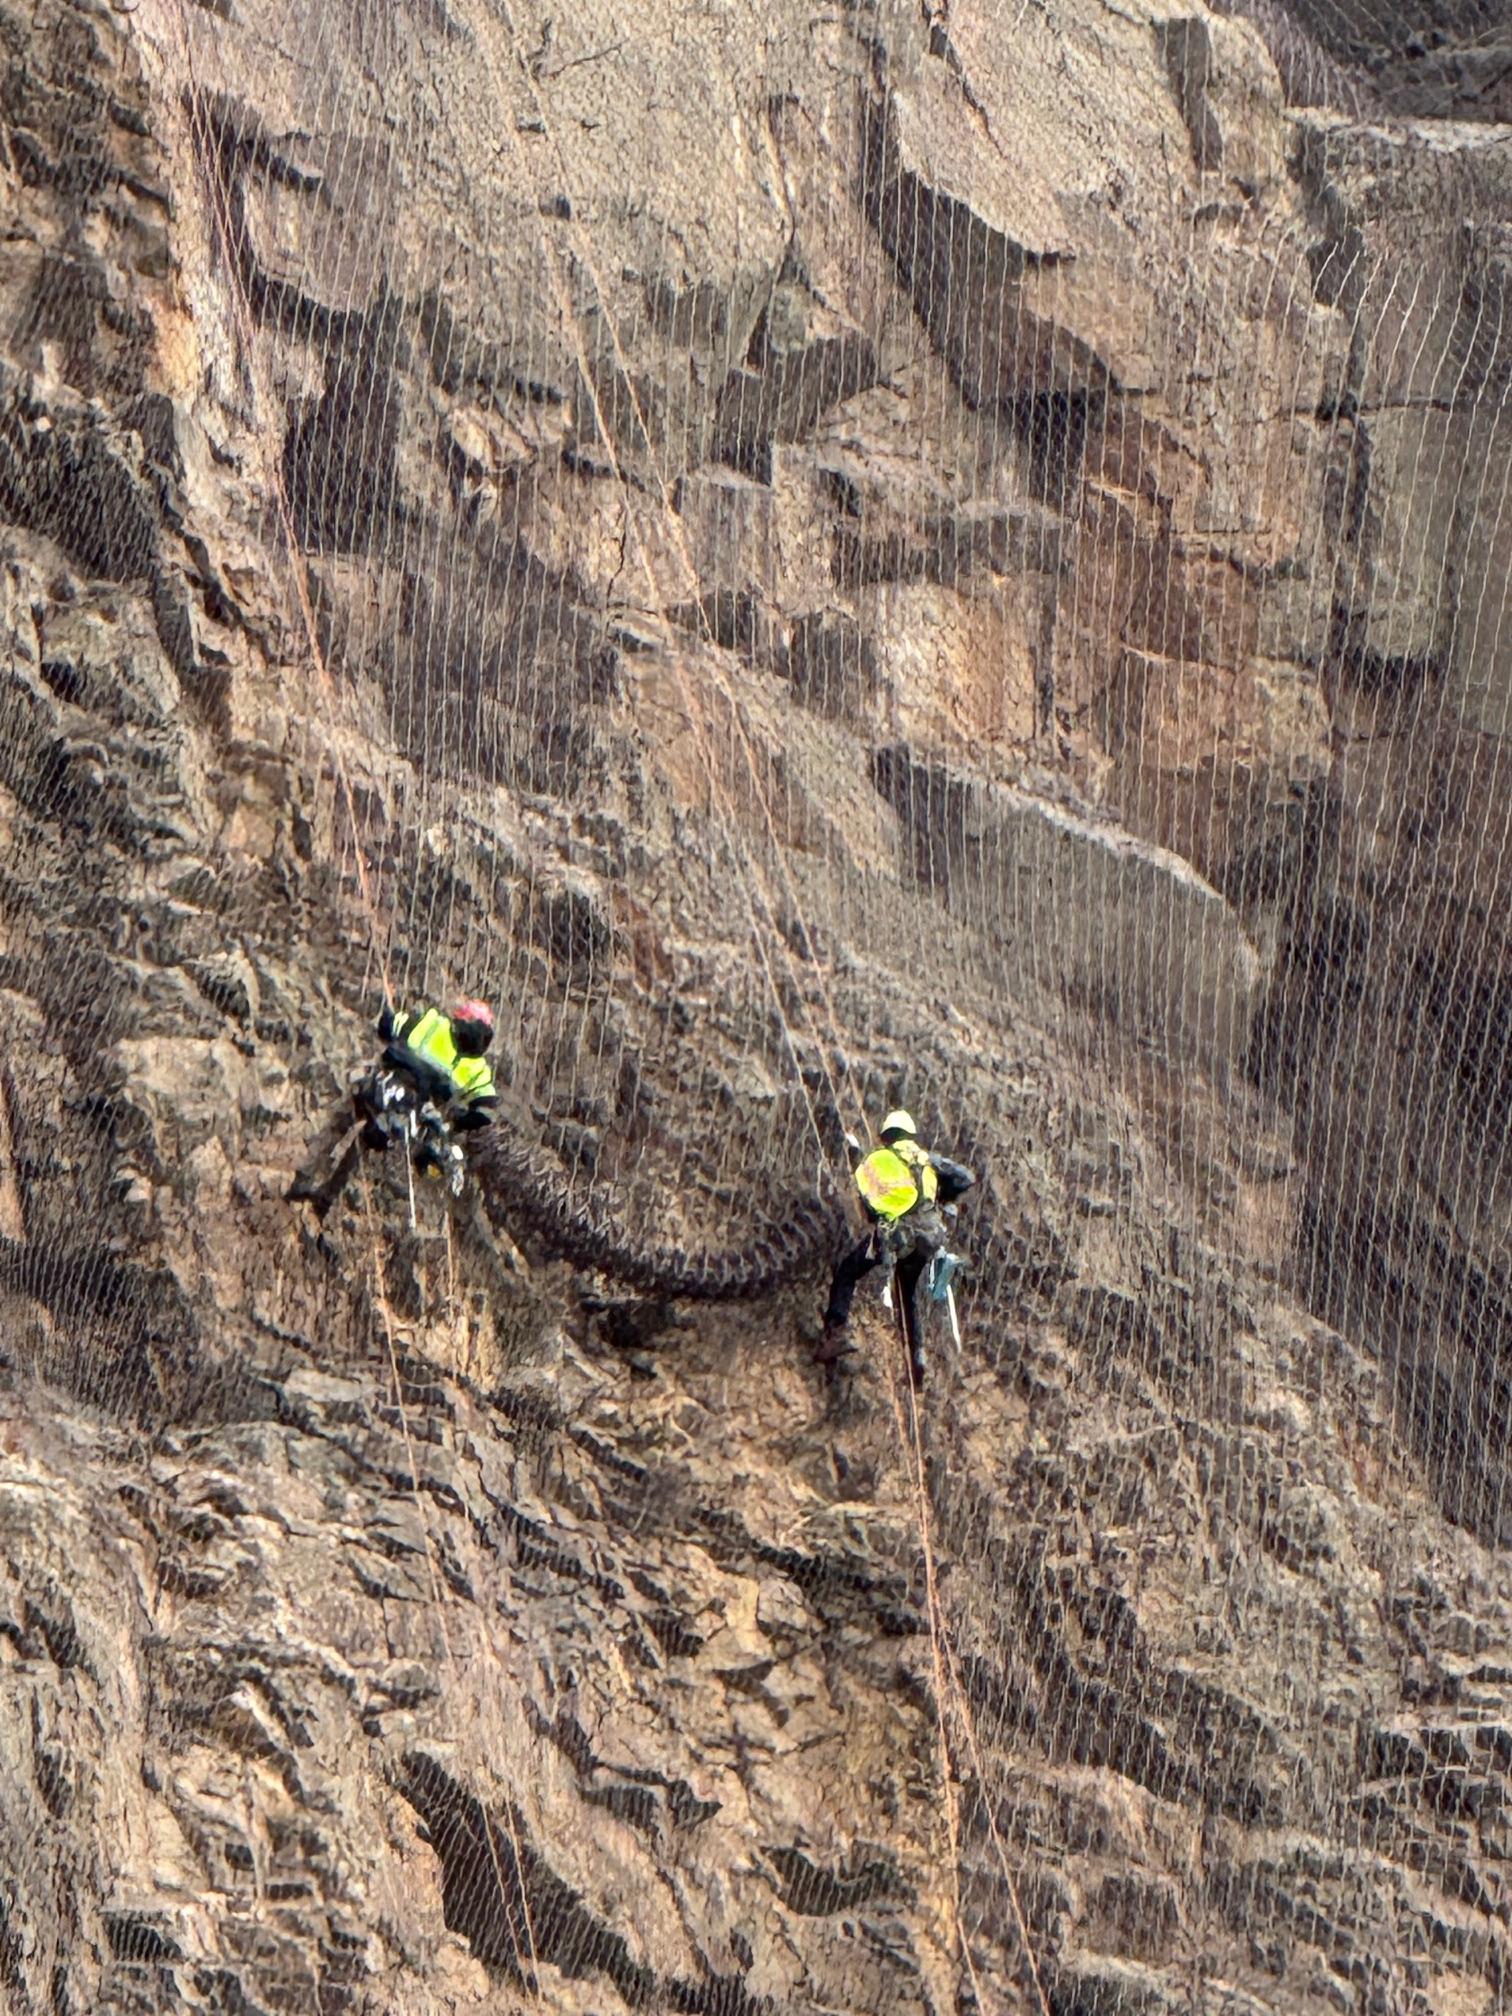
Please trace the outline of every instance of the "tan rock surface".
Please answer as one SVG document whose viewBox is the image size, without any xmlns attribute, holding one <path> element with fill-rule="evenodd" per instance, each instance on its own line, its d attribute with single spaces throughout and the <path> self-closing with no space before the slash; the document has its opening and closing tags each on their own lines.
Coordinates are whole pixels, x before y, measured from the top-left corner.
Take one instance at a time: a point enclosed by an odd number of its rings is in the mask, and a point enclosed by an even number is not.
<svg viewBox="0 0 1512 2016">
<path fill-rule="evenodd" d="M 1504 676 L 1507 140 L 1462 115 L 1491 43 L 1450 22 L 1437 54 L 1342 53 L 1310 11 L 1130 0 L 914 9 L 532 7 L 0 0 L 0 635 L 0 2000 L 19 2011 L 689 2011 L 1487 2013 L 1507 2007 L 1511 1648 Z M 281 1192 L 369 1036 L 385 985 L 404 997 L 465 985 L 500 1002 L 507 1121 L 476 1167 L 499 1242 L 376 1170 L 317 1238 Z M 808 1362 L 851 1127 L 900 1098 L 985 1177 L 962 1218 L 964 1351 L 937 1351 L 917 1421 L 880 1310 L 839 1393 Z"/>
</svg>

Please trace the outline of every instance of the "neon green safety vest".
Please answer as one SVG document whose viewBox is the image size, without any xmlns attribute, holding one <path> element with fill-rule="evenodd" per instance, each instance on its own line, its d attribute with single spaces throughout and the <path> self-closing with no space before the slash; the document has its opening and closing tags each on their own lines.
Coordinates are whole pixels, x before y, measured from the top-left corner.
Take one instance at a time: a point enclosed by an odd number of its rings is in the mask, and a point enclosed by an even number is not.
<svg viewBox="0 0 1512 2016">
<path fill-rule="evenodd" d="M 449 1019 L 431 1007 L 413 1021 L 404 1014 L 395 1018 L 394 1031 L 408 1047 L 432 1064 L 448 1073 L 462 1098 L 469 1104 L 495 1093 L 493 1073 L 485 1058 L 460 1055 L 456 1047 Z"/>
<path fill-rule="evenodd" d="M 912 1141 L 904 1140 L 893 1146 L 883 1146 L 871 1152 L 856 1169 L 855 1181 L 864 1199 L 879 1217 L 889 1220 L 900 1219 L 922 1199 L 927 1204 L 932 1204 L 938 1195 L 938 1177 L 926 1152 Z"/>
</svg>

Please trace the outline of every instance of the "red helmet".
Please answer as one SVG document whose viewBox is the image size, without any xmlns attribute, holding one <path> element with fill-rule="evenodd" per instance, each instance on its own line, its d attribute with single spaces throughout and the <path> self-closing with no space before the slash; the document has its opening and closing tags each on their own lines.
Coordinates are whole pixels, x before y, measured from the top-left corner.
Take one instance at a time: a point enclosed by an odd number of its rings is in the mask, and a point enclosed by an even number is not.
<svg viewBox="0 0 1512 2016">
<path fill-rule="evenodd" d="M 495 1026 L 493 1011 L 484 1001 L 471 998 L 462 998 L 456 1002 L 451 1011 L 450 1018 L 453 1022 L 462 1021 L 480 1025 L 492 1034 Z"/>
<path fill-rule="evenodd" d="M 491 1007 L 479 1000 L 464 997 L 454 1005 L 450 1014 L 451 1033 L 459 1056 L 481 1058 L 489 1048 L 494 1036 L 494 1019 Z"/>
</svg>

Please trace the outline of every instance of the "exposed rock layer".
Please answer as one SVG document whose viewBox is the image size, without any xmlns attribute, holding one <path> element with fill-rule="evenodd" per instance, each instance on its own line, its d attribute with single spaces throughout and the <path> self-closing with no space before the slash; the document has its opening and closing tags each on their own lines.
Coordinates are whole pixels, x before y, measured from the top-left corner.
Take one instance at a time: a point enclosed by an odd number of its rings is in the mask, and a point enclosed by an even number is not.
<svg viewBox="0 0 1512 2016">
<path fill-rule="evenodd" d="M 0 13 L 9 242 L 0 274 L 0 824 L 14 868 L 0 890 L 0 1305 L 7 1372 L 0 1495 L 0 1985 L 17 2010 L 286 2010 L 641 2009 L 1494 2011 L 1507 2005 L 1508 1588 L 1504 768 L 1506 138 L 1386 113 L 1470 113 L 1471 69 L 1310 14 L 1147 5 L 849 11 L 540 11 L 45 1 Z M 367 1035 L 374 1000 L 464 983 L 505 1004 L 506 1126 L 479 1187 L 524 1260 L 373 1171 L 319 1243 L 281 1191 Z M 899 1098 L 987 1177 L 966 1221 L 965 1353 L 936 1362 L 918 1462 L 883 1323 L 848 1394 L 829 1394 L 803 1351 L 845 1180 L 839 1130 Z"/>
</svg>

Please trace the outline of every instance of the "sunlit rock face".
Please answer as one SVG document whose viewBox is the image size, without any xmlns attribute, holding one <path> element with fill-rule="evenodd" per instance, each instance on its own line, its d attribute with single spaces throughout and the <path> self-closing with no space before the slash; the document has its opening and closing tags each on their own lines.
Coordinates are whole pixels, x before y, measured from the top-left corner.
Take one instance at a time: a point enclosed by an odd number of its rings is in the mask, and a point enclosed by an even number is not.
<svg viewBox="0 0 1512 2016">
<path fill-rule="evenodd" d="M 1498 22 L 1459 11 L 1158 4 L 531 11 L 453 0 L 364 5 L 0 3 L 0 842 L 0 1985 L 17 2011 L 709 2011 L 1399 2012 L 1491 2016 L 1507 1997 L 1509 1584 L 1506 1086 L 1507 145 Z M 493 999 L 504 1115 L 457 1212 L 376 1159 L 321 1230 L 282 1195 L 393 995 Z M 853 1370 L 836 1383 L 809 1362 L 827 1270 L 849 1231 L 843 1136 L 899 1101 L 983 1178 L 960 1215 L 962 1350 L 934 1333 L 918 1408 L 881 1300 L 862 1297 Z"/>
</svg>

